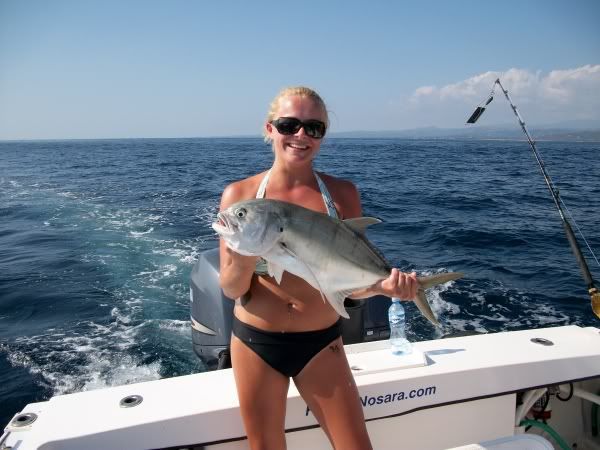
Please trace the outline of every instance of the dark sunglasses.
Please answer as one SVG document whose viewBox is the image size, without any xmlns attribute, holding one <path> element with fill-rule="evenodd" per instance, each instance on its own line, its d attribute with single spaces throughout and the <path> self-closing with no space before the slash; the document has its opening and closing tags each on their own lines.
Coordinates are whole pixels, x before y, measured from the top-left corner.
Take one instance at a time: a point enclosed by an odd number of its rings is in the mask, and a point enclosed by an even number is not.
<svg viewBox="0 0 600 450">
<path fill-rule="evenodd" d="M 277 130 L 281 135 L 294 135 L 302 128 L 304 128 L 305 133 L 309 136 L 316 139 L 320 139 L 324 137 L 326 130 L 326 125 L 322 121 L 316 120 L 308 120 L 303 122 L 296 118 L 292 117 L 281 117 L 270 122 Z"/>
</svg>

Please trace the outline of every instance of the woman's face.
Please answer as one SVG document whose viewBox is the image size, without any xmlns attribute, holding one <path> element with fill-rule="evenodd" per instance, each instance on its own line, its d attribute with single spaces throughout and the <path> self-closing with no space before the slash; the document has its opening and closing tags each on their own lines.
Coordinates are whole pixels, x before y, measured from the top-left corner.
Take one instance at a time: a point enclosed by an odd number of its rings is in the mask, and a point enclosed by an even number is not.
<svg viewBox="0 0 600 450">
<path fill-rule="evenodd" d="M 284 135 L 278 132 L 277 128 L 269 122 L 265 124 L 267 133 L 272 140 L 273 149 L 276 157 L 290 164 L 299 164 L 309 162 L 318 154 L 322 139 L 316 139 L 307 135 L 303 127 L 295 134 L 291 135 Z M 296 118 L 302 121 L 311 120 L 319 120 L 325 123 L 326 119 L 324 112 L 311 98 L 299 96 L 287 96 L 280 99 L 278 109 L 276 112 L 275 119 L 283 117 L 291 117 Z"/>
</svg>

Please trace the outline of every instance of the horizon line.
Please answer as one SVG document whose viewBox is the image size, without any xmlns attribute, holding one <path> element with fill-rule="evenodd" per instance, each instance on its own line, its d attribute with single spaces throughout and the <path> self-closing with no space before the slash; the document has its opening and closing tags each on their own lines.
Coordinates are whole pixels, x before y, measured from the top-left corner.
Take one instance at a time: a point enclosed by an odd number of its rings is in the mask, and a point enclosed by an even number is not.
<svg viewBox="0 0 600 450">
<path fill-rule="evenodd" d="M 370 138 L 376 138 L 378 133 L 383 138 L 394 138 L 386 135 L 397 133 L 404 133 L 434 130 L 441 132 L 448 131 L 448 132 L 471 131 L 475 132 L 488 130 L 517 132 L 520 131 L 517 125 L 506 123 L 494 125 L 484 125 L 473 127 L 466 124 L 462 127 L 439 127 L 434 125 L 418 127 L 398 129 L 374 130 L 355 130 L 333 131 L 325 137 L 328 138 L 360 138 L 360 136 L 339 136 L 342 135 L 356 135 L 363 134 Z M 139 139 L 151 140 L 196 139 L 263 139 L 261 134 L 258 133 L 254 134 L 240 134 L 220 135 L 198 136 L 165 136 L 157 137 L 139 136 L 117 137 L 71 137 L 49 138 L 14 138 L 4 139 L 0 138 L 0 142 L 32 142 L 65 141 L 132 140 Z M 579 132 L 600 132 L 600 120 L 596 127 L 584 127 L 576 128 L 566 125 L 560 126 L 560 123 L 537 124 L 530 124 L 531 127 L 537 127 L 544 129 L 558 131 L 562 133 Z M 430 136 L 423 136 L 419 137 L 405 137 L 408 139 L 430 139 L 436 137 Z M 448 138 L 454 136 L 437 136 L 437 138 Z M 401 138 L 401 136 L 396 136 L 395 138 Z"/>
</svg>

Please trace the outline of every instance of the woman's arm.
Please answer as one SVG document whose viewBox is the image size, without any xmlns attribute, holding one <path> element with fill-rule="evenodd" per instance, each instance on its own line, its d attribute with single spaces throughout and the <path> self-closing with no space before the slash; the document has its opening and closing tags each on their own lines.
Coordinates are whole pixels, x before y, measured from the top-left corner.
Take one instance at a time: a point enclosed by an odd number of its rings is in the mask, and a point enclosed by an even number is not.
<svg viewBox="0 0 600 450">
<path fill-rule="evenodd" d="M 409 274 L 401 272 L 397 269 L 393 268 L 390 275 L 387 279 L 382 280 L 367 288 L 355 291 L 349 297 L 355 299 L 367 298 L 376 295 L 384 295 L 390 297 L 395 297 L 404 300 L 413 300 L 416 296 L 419 285 L 417 279 L 415 271 Z"/>
<path fill-rule="evenodd" d="M 223 239 L 221 237 L 220 242 L 220 285 L 225 295 L 230 298 L 235 299 L 239 298 L 249 290 L 252 278 L 258 258 L 251 256 L 243 256 L 228 248 Z M 238 182 L 227 186 L 222 195 L 220 206 L 220 210 L 223 211 L 233 204 L 247 198 L 244 194 L 243 182 Z"/>
</svg>

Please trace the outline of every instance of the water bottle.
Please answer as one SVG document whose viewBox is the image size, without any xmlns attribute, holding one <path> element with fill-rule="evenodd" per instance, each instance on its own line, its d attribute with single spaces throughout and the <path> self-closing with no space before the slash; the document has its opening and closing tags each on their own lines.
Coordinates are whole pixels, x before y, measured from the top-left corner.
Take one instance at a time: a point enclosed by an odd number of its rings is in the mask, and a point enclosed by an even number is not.
<svg viewBox="0 0 600 450">
<path fill-rule="evenodd" d="M 388 313 L 390 329 L 390 341 L 392 353 L 401 355 L 405 354 L 409 354 L 413 351 L 410 342 L 406 339 L 405 332 L 405 311 L 398 298 L 393 298 Z"/>
</svg>

